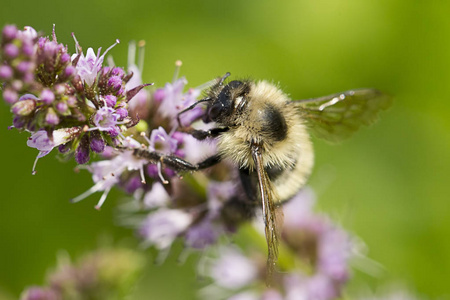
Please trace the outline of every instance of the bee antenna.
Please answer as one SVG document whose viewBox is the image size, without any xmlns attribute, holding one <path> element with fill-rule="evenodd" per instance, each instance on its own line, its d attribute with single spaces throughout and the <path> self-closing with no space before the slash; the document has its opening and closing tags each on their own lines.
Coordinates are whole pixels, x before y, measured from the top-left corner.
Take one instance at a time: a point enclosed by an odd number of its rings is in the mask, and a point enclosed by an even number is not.
<svg viewBox="0 0 450 300">
<path fill-rule="evenodd" d="M 209 97 L 200 100 L 196 102 L 179 112 L 177 115 L 178 126 L 181 128 L 183 127 L 181 123 L 180 117 L 181 115 L 182 114 L 192 109 L 197 105 L 201 103 L 206 102 L 212 101 L 213 100 Z"/>
<path fill-rule="evenodd" d="M 225 80 L 227 78 L 232 74 L 229 72 L 227 72 L 220 80 L 218 83 L 219 86 L 221 86 Z"/>
</svg>

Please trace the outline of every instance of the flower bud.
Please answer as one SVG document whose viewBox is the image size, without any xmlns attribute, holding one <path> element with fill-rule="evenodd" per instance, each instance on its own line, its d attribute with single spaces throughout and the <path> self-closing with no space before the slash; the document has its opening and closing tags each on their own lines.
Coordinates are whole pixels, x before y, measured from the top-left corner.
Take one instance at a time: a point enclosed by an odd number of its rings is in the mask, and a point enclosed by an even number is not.
<svg viewBox="0 0 450 300">
<path fill-rule="evenodd" d="M 23 76 L 22 81 L 23 79 L 23 82 L 30 84 L 34 81 L 34 74 L 32 73 L 25 73 Z"/>
<path fill-rule="evenodd" d="M 62 64 L 65 64 L 71 61 L 69 60 L 71 59 L 69 54 L 67 53 L 63 53 L 61 56 L 60 61 Z"/>
<path fill-rule="evenodd" d="M 37 39 L 37 33 L 35 29 L 30 26 L 25 26 L 23 31 L 20 31 L 19 33 L 19 37 L 23 39 L 27 39 L 34 40 L 36 37 Z"/>
<path fill-rule="evenodd" d="M 75 107 L 77 102 L 77 100 L 75 96 L 69 96 L 67 101 L 67 105 L 70 107 Z"/>
<path fill-rule="evenodd" d="M 25 128 L 26 122 L 23 118 L 19 116 L 15 116 L 13 119 L 13 126 L 18 129 L 22 129 L 24 126 Z"/>
<path fill-rule="evenodd" d="M 16 26 L 12 25 L 6 25 L 3 29 L 2 33 L 2 37 L 5 43 L 12 40 L 16 38 L 18 30 L 17 30 Z"/>
<path fill-rule="evenodd" d="M 35 101 L 31 99 L 29 99 L 25 100 L 19 101 L 14 104 L 11 109 L 12 113 L 18 116 L 25 116 L 29 115 L 34 111 L 36 107 L 36 103 Z"/>
<path fill-rule="evenodd" d="M 58 111 L 58 112 L 63 114 L 67 112 L 68 110 L 68 105 L 64 102 L 61 101 L 56 104 L 56 108 Z"/>
<path fill-rule="evenodd" d="M 106 145 L 103 139 L 98 131 L 92 131 L 90 137 L 90 146 L 91 150 L 97 153 L 102 153 L 104 150 Z"/>
<path fill-rule="evenodd" d="M 49 125 L 55 125 L 59 124 L 60 120 L 58 116 L 54 110 L 53 108 L 49 108 L 45 117 L 45 122 Z"/>
<path fill-rule="evenodd" d="M 80 76 L 78 75 L 72 79 L 72 84 L 76 90 L 76 91 L 80 93 L 84 93 L 85 92 L 84 87 L 84 85 L 82 81 Z M 70 68 L 68 67 L 67 66 L 66 71 Z"/>
<path fill-rule="evenodd" d="M 105 101 L 107 106 L 109 107 L 113 107 L 115 106 L 117 101 L 117 97 L 113 95 L 106 95 L 104 98 Z"/>
<path fill-rule="evenodd" d="M 35 45 L 27 41 L 24 41 L 22 47 L 22 52 L 25 56 L 32 57 L 34 55 L 35 51 Z"/>
<path fill-rule="evenodd" d="M 74 75 L 76 70 L 76 68 L 72 66 L 71 67 L 70 65 L 66 67 L 64 71 L 64 78 L 68 78 Z"/>
<path fill-rule="evenodd" d="M 20 73 L 24 74 L 30 71 L 34 68 L 34 64 L 32 62 L 28 61 L 23 61 L 18 64 L 17 69 Z"/>
<path fill-rule="evenodd" d="M 19 50 L 17 46 L 13 44 L 6 44 L 4 48 L 4 53 L 7 57 L 11 58 L 15 58 L 19 54 Z"/>
<path fill-rule="evenodd" d="M 55 96 L 53 92 L 49 89 L 43 89 L 43 91 L 41 93 L 40 99 L 43 103 L 48 105 L 52 103 L 55 99 Z"/>
<path fill-rule="evenodd" d="M 117 92 L 121 87 L 122 83 L 122 79 L 118 76 L 113 76 L 109 78 L 108 82 L 108 86 L 113 89 L 113 90 Z"/>
<path fill-rule="evenodd" d="M 165 98 L 165 93 L 164 89 L 160 88 L 161 89 L 158 89 L 154 92 L 153 97 L 155 101 L 160 102 Z"/>
<path fill-rule="evenodd" d="M 122 68 L 118 67 L 114 67 L 111 71 L 111 74 L 115 76 L 118 76 L 122 78 L 125 74 L 125 72 Z"/>
<path fill-rule="evenodd" d="M 119 114 L 121 120 L 122 119 L 123 119 L 127 117 L 128 115 L 128 110 L 124 108 L 120 108 L 116 110 L 116 113 Z"/>
<path fill-rule="evenodd" d="M 11 87 L 16 91 L 20 91 L 23 87 L 23 82 L 20 80 L 16 79 L 11 82 Z"/>
<path fill-rule="evenodd" d="M 108 72 L 112 71 L 111 70 L 111 67 L 106 66 L 102 68 L 101 71 L 101 75 L 104 76 L 108 74 Z"/>
<path fill-rule="evenodd" d="M 45 43 L 43 49 L 46 56 L 50 57 L 55 56 L 57 51 L 58 51 L 58 44 L 52 41 L 49 41 Z"/>
<path fill-rule="evenodd" d="M 66 86 L 63 84 L 58 84 L 54 86 L 54 89 L 57 94 L 61 95 L 65 93 L 66 91 Z"/>
<path fill-rule="evenodd" d="M 90 159 L 89 142 L 89 138 L 87 134 L 85 134 L 81 139 L 80 143 L 77 148 L 75 152 L 75 158 L 77 163 L 80 164 L 86 164 Z"/>
<path fill-rule="evenodd" d="M 1 66 L 0 67 L 0 79 L 6 80 L 11 78 L 13 74 L 13 71 L 11 67 L 7 65 L 3 65 Z"/>
<path fill-rule="evenodd" d="M 64 154 L 65 153 L 69 152 L 71 148 L 72 142 L 67 142 L 69 143 L 62 144 L 58 146 L 58 150 L 59 152 Z"/>
<path fill-rule="evenodd" d="M 18 97 L 16 91 L 6 88 L 3 92 L 3 99 L 10 104 L 12 104 L 16 102 Z"/>
</svg>

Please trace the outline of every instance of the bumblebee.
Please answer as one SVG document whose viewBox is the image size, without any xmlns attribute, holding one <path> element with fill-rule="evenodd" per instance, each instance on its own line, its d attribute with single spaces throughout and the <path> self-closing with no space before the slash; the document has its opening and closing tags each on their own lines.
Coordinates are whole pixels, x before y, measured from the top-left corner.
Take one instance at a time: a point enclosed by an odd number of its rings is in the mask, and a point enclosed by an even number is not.
<svg viewBox="0 0 450 300">
<path fill-rule="evenodd" d="M 194 171 L 210 167 L 224 159 L 229 159 L 238 166 L 241 181 L 249 199 L 255 199 L 261 205 L 265 224 L 265 232 L 268 248 L 268 277 L 270 278 L 277 260 L 279 233 L 282 214 L 278 211 L 278 207 L 297 193 L 305 184 L 313 166 L 314 154 L 309 132 L 330 142 L 336 143 L 348 137 L 362 125 L 369 125 L 376 121 L 379 111 L 388 108 L 392 101 L 390 97 L 375 89 L 357 89 L 312 99 L 293 101 L 278 87 L 266 81 L 236 80 L 224 83 L 231 74 L 227 73 L 210 88 L 205 98 L 198 101 L 178 114 L 178 120 L 180 124 L 180 115 L 190 110 L 200 103 L 208 103 L 203 118 L 204 123 L 213 122 L 218 126 L 207 131 L 188 129 L 189 133 L 198 140 L 213 138 L 217 140 L 218 153 L 197 164 L 192 164 L 178 157 L 140 149 L 135 149 L 135 155 L 156 162 L 160 162 L 177 171 Z"/>
</svg>

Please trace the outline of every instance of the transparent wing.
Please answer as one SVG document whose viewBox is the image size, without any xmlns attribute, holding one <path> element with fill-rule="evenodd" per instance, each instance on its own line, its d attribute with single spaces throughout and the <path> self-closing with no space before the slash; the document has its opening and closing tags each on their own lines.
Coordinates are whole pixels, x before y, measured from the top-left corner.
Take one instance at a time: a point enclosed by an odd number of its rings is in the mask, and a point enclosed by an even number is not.
<svg viewBox="0 0 450 300">
<path fill-rule="evenodd" d="M 267 271 L 266 283 L 269 287 L 271 285 L 274 269 L 278 259 L 278 246 L 280 233 L 279 232 L 278 221 L 279 216 L 277 211 L 278 209 L 274 201 L 273 189 L 272 189 L 270 180 L 265 170 L 261 154 L 261 148 L 256 145 L 252 145 L 252 156 L 255 163 L 262 205 L 262 209 L 265 226 L 265 234 L 268 248 Z"/>
<path fill-rule="evenodd" d="M 379 111 L 387 109 L 392 103 L 392 97 L 375 89 L 357 89 L 317 98 L 295 101 L 294 102 L 309 127 L 311 132 L 316 136 L 331 142 L 339 142 L 353 134 L 362 125 L 369 125 L 373 123 L 377 120 Z"/>
</svg>

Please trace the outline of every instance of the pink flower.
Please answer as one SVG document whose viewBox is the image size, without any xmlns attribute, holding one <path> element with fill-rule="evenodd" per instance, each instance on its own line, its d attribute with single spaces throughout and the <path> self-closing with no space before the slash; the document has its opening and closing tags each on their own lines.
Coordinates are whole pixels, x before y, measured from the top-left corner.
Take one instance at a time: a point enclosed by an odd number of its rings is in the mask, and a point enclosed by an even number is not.
<svg viewBox="0 0 450 300">
<path fill-rule="evenodd" d="M 149 215 L 142 224 L 140 230 L 140 234 L 149 245 L 153 245 L 160 250 L 169 248 L 178 235 L 185 231 L 192 222 L 194 217 L 188 213 L 178 209 L 159 209 L 159 210 Z"/>
<path fill-rule="evenodd" d="M 120 42 L 118 40 L 103 53 L 103 55 L 100 55 L 101 51 L 101 48 L 98 49 L 97 56 L 92 48 L 88 48 L 87 52 L 85 57 L 83 53 L 78 54 L 79 44 L 74 35 L 73 35 L 76 45 L 76 54 L 72 54 L 71 60 L 74 61 L 79 55 L 79 58 L 76 67 L 78 74 L 81 78 L 88 86 L 92 86 L 96 79 L 98 74 L 101 69 L 104 58 L 107 52 Z"/>
<path fill-rule="evenodd" d="M 101 107 L 95 114 L 93 121 L 96 126 L 97 127 L 90 128 L 90 130 L 111 131 L 118 130 L 117 125 L 122 124 L 122 123 L 118 121 L 120 117 L 113 108 L 109 107 Z"/>
<path fill-rule="evenodd" d="M 116 156 L 114 158 L 93 163 L 86 168 L 92 173 L 94 184 L 90 189 L 70 201 L 75 202 L 79 202 L 92 194 L 99 191 L 104 191 L 95 209 L 100 209 L 106 199 L 107 196 L 112 187 L 118 183 L 123 172 L 128 171 L 139 170 L 143 173 L 143 166 L 148 163 L 146 160 L 136 158 L 133 154 L 133 150 L 126 150 L 121 152 Z M 135 148 L 140 146 L 140 144 L 128 137 L 124 146 L 130 148 Z"/>
<path fill-rule="evenodd" d="M 177 122 L 176 117 L 179 112 L 196 102 L 198 97 L 201 93 L 201 89 L 190 89 L 185 93 L 182 92 L 187 82 L 187 80 L 183 77 L 171 83 L 166 83 L 165 87 L 156 91 L 155 94 L 155 100 L 161 102 L 158 111 L 162 116 L 170 118 L 172 127 L 177 127 Z M 198 106 L 183 115 L 183 125 L 187 125 L 200 116 L 203 112 L 202 107 Z"/>
<path fill-rule="evenodd" d="M 36 174 L 35 167 L 38 159 L 46 155 L 54 148 L 70 141 L 76 137 L 81 131 L 81 127 L 74 127 L 70 128 L 66 128 L 54 130 L 52 140 L 48 135 L 48 134 L 44 129 L 34 133 L 27 141 L 27 146 L 38 149 L 40 151 L 36 159 L 34 164 L 32 173 Z"/>
</svg>

